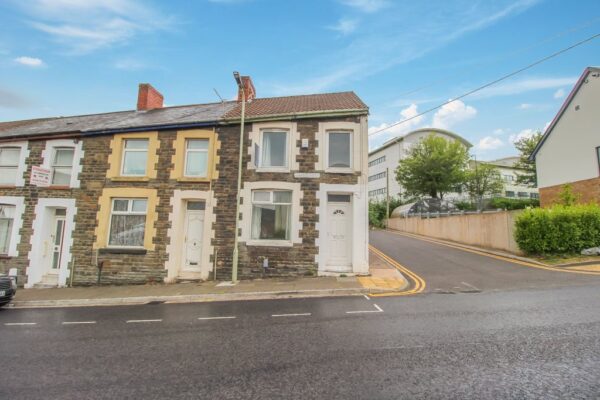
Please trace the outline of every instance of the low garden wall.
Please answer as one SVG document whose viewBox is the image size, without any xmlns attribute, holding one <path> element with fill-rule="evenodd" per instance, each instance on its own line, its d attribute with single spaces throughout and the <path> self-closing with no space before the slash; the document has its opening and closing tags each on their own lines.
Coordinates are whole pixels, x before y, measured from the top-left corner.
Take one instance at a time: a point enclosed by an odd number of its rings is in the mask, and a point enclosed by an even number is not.
<svg viewBox="0 0 600 400">
<path fill-rule="evenodd" d="M 457 242 L 464 244 L 506 251 L 516 254 L 524 254 L 519 248 L 514 238 L 515 222 L 516 217 L 522 210 L 504 211 L 457 215 L 443 215 L 431 217 L 419 216 L 404 218 L 390 218 L 387 225 L 389 229 Z"/>
</svg>

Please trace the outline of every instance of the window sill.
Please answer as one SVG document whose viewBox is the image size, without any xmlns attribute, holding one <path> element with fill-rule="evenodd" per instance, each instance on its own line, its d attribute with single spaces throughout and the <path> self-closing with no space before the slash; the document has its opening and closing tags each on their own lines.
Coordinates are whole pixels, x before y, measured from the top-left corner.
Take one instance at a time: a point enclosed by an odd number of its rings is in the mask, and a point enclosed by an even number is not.
<svg viewBox="0 0 600 400">
<path fill-rule="evenodd" d="M 248 240 L 246 243 L 247 246 L 273 247 L 292 247 L 293 245 L 292 241 L 286 240 Z"/>
<path fill-rule="evenodd" d="M 210 182 L 211 180 L 210 178 L 206 177 L 201 177 L 197 178 L 191 177 L 180 177 L 176 179 L 176 181 L 181 182 Z"/>
<path fill-rule="evenodd" d="M 117 182 L 148 182 L 151 178 L 146 176 L 144 177 L 133 177 L 119 176 L 117 177 L 112 177 L 108 178 L 112 181 Z"/>
<path fill-rule="evenodd" d="M 103 248 L 99 249 L 99 254 L 122 254 L 141 255 L 145 255 L 148 251 L 144 248 L 128 248 L 110 247 L 106 247 L 108 248 Z"/>
<path fill-rule="evenodd" d="M 290 173 L 292 169 L 287 168 L 271 167 L 260 167 L 256 169 L 257 174 L 258 173 Z"/>
<path fill-rule="evenodd" d="M 14 257 L 7 254 L 0 254 L 0 260 L 8 260 L 13 258 Z"/>
<path fill-rule="evenodd" d="M 47 187 L 48 189 L 65 190 L 71 189 L 71 187 L 70 186 L 56 185 L 51 185 Z"/>
<path fill-rule="evenodd" d="M 327 173 L 348 174 L 353 174 L 356 172 L 351 168 L 328 168 L 324 170 Z"/>
<path fill-rule="evenodd" d="M 18 187 L 15 185 L 0 185 L 0 189 L 10 189 Z"/>
</svg>

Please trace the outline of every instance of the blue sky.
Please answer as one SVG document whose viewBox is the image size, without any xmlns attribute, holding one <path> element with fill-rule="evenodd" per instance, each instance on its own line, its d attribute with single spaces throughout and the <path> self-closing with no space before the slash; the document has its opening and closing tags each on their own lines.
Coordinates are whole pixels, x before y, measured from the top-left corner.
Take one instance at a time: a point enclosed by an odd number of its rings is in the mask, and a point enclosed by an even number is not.
<svg viewBox="0 0 600 400">
<path fill-rule="evenodd" d="M 355 0 L 286 1 L 252 0 L 145 1 L 127 0 L 6 0 L 0 3 L 0 121 L 49 116 L 85 114 L 131 109 L 135 106 L 138 82 L 150 82 L 164 94 L 166 106 L 218 101 L 213 87 L 226 99 L 235 97 L 234 69 L 252 76 L 259 97 L 353 90 L 371 107 L 370 126 L 371 132 L 441 103 L 600 31 L 600 4 L 597 0 L 427 1 Z M 580 73 L 588 65 L 600 65 L 600 38 L 493 87 L 369 138 L 372 148 L 390 138 L 420 127 L 433 126 L 450 129 L 474 143 L 473 151 L 481 160 L 516 154 L 511 141 L 545 127 L 554 116 Z"/>
</svg>

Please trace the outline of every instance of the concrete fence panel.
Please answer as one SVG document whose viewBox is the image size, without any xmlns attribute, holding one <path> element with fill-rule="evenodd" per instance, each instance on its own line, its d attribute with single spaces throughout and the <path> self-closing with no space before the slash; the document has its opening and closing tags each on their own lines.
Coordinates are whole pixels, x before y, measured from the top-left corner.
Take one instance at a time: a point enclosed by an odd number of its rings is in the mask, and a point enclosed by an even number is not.
<svg viewBox="0 0 600 400">
<path fill-rule="evenodd" d="M 424 217 L 392 218 L 388 220 L 388 228 L 404 232 L 417 234 L 434 238 L 443 239 L 465 244 L 511 252 L 515 254 L 523 254 L 514 239 L 514 227 L 516 216 L 522 211 L 499 211 L 501 212 L 444 216 L 428 218 Z"/>
</svg>

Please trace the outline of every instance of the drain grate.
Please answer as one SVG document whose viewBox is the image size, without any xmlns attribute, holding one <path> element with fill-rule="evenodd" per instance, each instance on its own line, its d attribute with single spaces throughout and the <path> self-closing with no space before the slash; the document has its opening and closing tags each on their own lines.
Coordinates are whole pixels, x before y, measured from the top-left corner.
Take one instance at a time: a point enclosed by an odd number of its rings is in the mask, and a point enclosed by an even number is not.
<svg viewBox="0 0 600 400">
<path fill-rule="evenodd" d="M 161 300 L 157 300 L 155 301 L 151 301 L 144 304 L 147 305 L 159 305 L 165 303 L 165 301 L 164 300 L 160 301 Z"/>
</svg>

